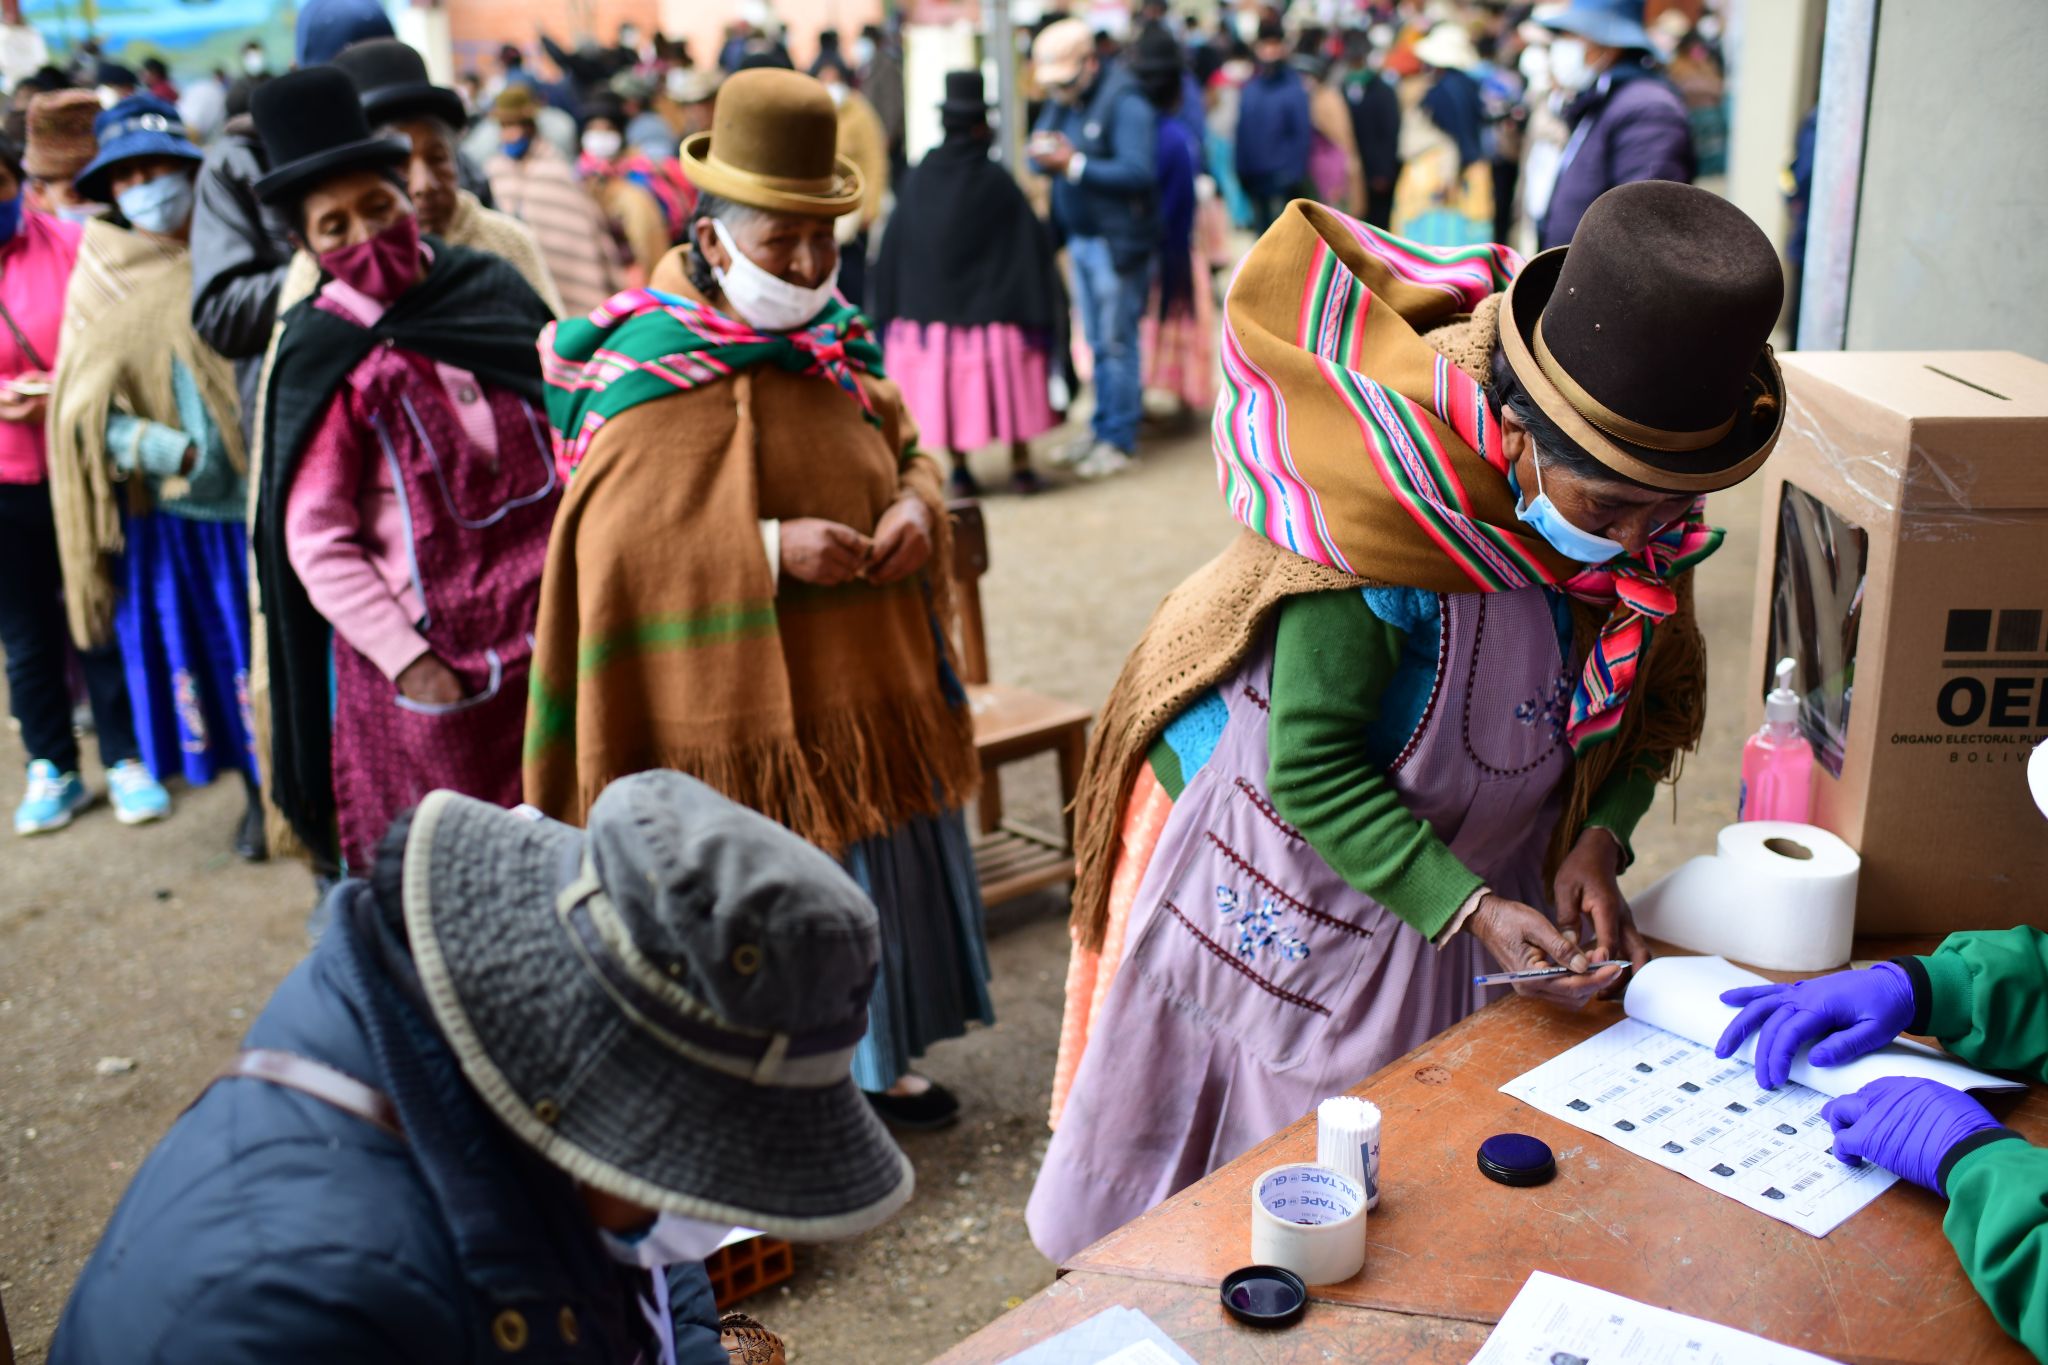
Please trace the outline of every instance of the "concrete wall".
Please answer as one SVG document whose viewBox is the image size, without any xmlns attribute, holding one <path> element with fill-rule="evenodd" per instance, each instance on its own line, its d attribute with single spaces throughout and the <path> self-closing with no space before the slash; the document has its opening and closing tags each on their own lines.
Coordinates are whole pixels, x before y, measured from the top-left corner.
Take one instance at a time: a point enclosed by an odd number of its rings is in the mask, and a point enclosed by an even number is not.
<svg viewBox="0 0 2048 1365">
<path fill-rule="evenodd" d="M 1730 91 L 1733 115 L 1730 133 L 1727 197 L 1758 223 L 1782 252 L 1788 226 L 1779 174 L 1792 158 L 1798 124 L 1812 104 L 1819 77 L 1820 39 L 1825 0 L 1743 0 L 1730 8 Z"/>
<path fill-rule="evenodd" d="M 2038 0 L 1886 0 L 1879 6 L 1844 342 L 1846 349 L 2012 349 L 2048 360 L 2048 159 L 2048 4 Z"/>
</svg>

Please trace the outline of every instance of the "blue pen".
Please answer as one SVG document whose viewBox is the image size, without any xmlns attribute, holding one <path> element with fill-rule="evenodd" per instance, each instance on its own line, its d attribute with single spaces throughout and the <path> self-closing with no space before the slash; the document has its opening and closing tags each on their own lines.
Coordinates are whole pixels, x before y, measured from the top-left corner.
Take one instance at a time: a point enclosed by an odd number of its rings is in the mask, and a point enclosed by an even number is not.
<svg viewBox="0 0 2048 1365">
<path fill-rule="evenodd" d="M 1552 968 L 1479 975 L 1473 978 L 1474 985 L 1492 985 L 1565 976 L 1577 974 L 1567 967 Z M 1587 974 L 1609 967 L 1631 967 L 1630 960 L 1610 960 L 1590 964 L 1586 970 Z"/>
</svg>

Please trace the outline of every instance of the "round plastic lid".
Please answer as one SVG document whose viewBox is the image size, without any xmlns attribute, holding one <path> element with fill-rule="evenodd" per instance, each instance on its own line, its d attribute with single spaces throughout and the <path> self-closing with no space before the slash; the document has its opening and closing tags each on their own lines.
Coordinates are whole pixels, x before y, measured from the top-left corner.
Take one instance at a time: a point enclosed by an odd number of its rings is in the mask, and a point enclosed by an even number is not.
<svg viewBox="0 0 2048 1365">
<path fill-rule="evenodd" d="M 1520 1187 L 1536 1186 L 1549 1182 L 1556 1174 L 1554 1155 L 1548 1145 L 1531 1136 L 1517 1133 L 1502 1133 L 1489 1138 L 1482 1143 L 1477 1156 L 1478 1167 L 1488 1178 L 1505 1185 Z"/>
<path fill-rule="evenodd" d="M 1232 1272 L 1221 1281 L 1221 1301 L 1226 1310 L 1241 1322 L 1258 1327 L 1286 1327 L 1299 1320 L 1305 1311 L 1308 1297 L 1306 1284 L 1294 1272 L 1275 1266 L 1253 1265 Z"/>
</svg>

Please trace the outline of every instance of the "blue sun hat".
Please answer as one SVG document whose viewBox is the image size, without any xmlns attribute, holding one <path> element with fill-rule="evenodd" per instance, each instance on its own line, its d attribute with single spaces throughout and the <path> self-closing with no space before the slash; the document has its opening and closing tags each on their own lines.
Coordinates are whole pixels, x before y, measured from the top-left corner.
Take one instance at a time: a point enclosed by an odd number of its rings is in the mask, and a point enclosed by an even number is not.
<svg viewBox="0 0 2048 1365">
<path fill-rule="evenodd" d="M 174 106 L 154 96 L 137 93 L 98 115 L 93 126 L 98 152 L 74 180 L 75 189 L 86 198 L 108 204 L 113 198 L 108 182 L 110 170 L 119 163 L 140 157 L 163 156 L 192 161 L 195 167 L 204 159 L 199 148 L 192 142 Z"/>
<path fill-rule="evenodd" d="M 1643 22 L 1645 0 L 1573 0 L 1562 12 L 1543 15 L 1537 22 L 1554 31 L 1571 34 L 1602 46 L 1627 50 L 1653 50 L 1653 41 Z"/>
</svg>

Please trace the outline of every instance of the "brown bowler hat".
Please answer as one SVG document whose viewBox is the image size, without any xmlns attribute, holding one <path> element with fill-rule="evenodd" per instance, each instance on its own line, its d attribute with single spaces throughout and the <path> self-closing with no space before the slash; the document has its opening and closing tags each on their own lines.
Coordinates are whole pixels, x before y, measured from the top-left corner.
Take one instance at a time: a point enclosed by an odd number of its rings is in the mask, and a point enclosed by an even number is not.
<svg viewBox="0 0 2048 1365">
<path fill-rule="evenodd" d="M 862 201 L 862 176 L 852 161 L 836 155 L 838 124 L 836 108 L 824 86 L 814 78 L 789 70 L 760 68 L 738 71 L 720 87 L 711 130 L 684 140 L 678 154 L 686 178 L 703 192 L 765 211 L 834 218 L 860 208 Z"/>
<path fill-rule="evenodd" d="M 23 170 L 38 180 L 70 181 L 92 161 L 98 149 L 93 126 L 102 109 L 93 91 L 67 89 L 35 95 L 28 106 Z"/>
<path fill-rule="evenodd" d="M 515 83 L 506 86 L 494 99 L 490 115 L 499 125 L 535 121 L 543 106 L 532 89 L 524 83 Z"/>
<path fill-rule="evenodd" d="M 1540 253 L 1528 262 L 1507 291 L 1502 350 L 1532 399 L 1572 439 L 1616 473 L 1652 488 L 1703 493 L 1736 485 L 1757 469 L 1777 442 L 1783 411 L 1783 380 L 1767 339 L 1779 315 L 1785 285 L 1777 254 L 1764 234 L 1741 210 L 1710 192 L 1672 181 L 1643 181 L 1616 187 L 1593 201 L 1568 246 Z"/>
</svg>

